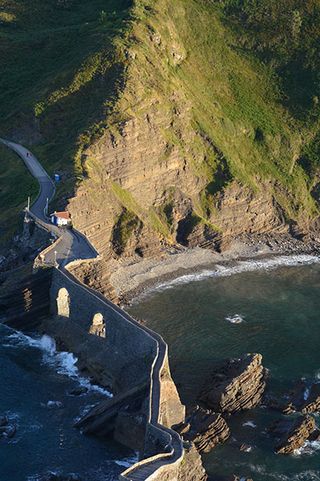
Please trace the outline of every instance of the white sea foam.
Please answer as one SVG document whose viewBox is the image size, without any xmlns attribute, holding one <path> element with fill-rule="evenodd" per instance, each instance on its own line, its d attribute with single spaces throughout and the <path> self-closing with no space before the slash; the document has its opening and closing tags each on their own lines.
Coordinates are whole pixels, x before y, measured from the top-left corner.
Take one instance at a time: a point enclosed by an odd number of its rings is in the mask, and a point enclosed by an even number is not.
<svg viewBox="0 0 320 481">
<path fill-rule="evenodd" d="M 46 405 L 46 407 L 50 408 L 50 409 L 54 408 L 58 408 L 59 409 L 63 407 L 63 403 L 61 401 L 57 401 L 49 400 Z"/>
<path fill-rule="evenodd" d="M 306 386 L 303 396 L 304 400 L 307 401 L 309 397 L 310 393 L 310 389 L 307 387 Z"/>
<path fill-rule="evenodd" d="M 252 421 L 247 421 L 242 424 L 243 427 L 248 427 L 255 428 L 258 426 Z"/>
<path fill-rule="evenodd" d="M 265 476 L 269 479 L 274 479 L 278 481 L 320 481 L 320 470 L 308 470 L 295 474 L 285 475 L 287 474 L 281 474 L 277 472 L 268 472 L 263 465 L 256 465 L 250 464 L 250 468 L 253 473 L 257 473 Z"/>
<path fill-rule="evenodd" d="M 315 454 L 316 452 L 320 451 L 320 442 L 318 441 L 306 441 L 302 447 L 298 449 L 295 450 L 293 454 L 294 456 L 311 455 Z"/>
<path fill-rule="evenodd" d="M 170 281 L 164 282 L 157 285 L 153 288 L 144 292 L 142 295 L 138 296 L 137 300 L 138 300 L 153 291 L 164 290 L 188 283 L 201 281 L 208 278 L 221 277 L 228 277 L 237 274 L 261 270 L 272 270 L 282 266 L 288 266 L 308 265 L 318 263 L 320 262 L 320 257 L 318 256 L 305 254 L 298 254 L 300 255 L 284 256 L 276 256 L 271 258 L 259 259 L 254 259 L 243 261 L 238 261 L 233 265 L 225 265 L 219 264 L 215 265 L 214 269 L 207 269 L 194 273 L 180 276 Z"/>
<path fill-rule="evenodd" d="M 55 369 L 58 374 L 65 375 L 77 381 L 81 386 L 85 387 L 90 391 L 98 392 L 108 397 L 112 397 L 112 393 L 105 389 L 99 386 L 91 384 L 88 379 L 80 375 L 76 365 L 77 359 L 71 352 L 60 352 L 56 350 L 56 343 L 50 336 L 44 335 L 39 338 L 33 338 L 20 332 L 15 331 L 6 337 L 9 342 L 9 345 L 14 346 L 21 346 L 21 345 L 33 347 L 41 350 L 43 354 L 42 358 L 44 363 Z"/>
<path fill-rule="evenodd" d="M 138 462 L 138 453 L 135 453 L 135 455 L 130 457 L 125 458 L 120 460 L 116 460 L 113 462 L 118 465 L 125 468 L 128 468 L 137 462 Z"/>
<path fill-rule="evenodd" d="M 225 320 L 233 324 L 239 324 L 244 322 L 244 316 L 243 316 L 239 314 L 234 314 L 236 315 L 231 315 L 226 317 Z"/>
</svg>

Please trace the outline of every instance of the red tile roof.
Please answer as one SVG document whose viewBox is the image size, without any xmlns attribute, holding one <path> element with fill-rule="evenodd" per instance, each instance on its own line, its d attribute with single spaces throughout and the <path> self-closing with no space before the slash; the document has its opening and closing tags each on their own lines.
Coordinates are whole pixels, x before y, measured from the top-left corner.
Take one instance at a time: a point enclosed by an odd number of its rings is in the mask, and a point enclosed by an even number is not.
<svg viewBox="0 0 320 481">
<path fill-rule="evenodd" d="M 56 217 L 65 219 L 69 220 L 70 218 L 70 213 L 66 211 L 62 211 L 64 212 L 54 212 L 54 214 Z"/>
</svg>

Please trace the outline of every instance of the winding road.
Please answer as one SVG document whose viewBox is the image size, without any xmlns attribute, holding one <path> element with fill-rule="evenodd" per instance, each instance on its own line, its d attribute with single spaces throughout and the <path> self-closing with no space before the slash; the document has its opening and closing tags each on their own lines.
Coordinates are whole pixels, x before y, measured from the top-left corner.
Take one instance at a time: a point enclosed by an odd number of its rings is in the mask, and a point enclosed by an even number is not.
<svg viewBox="0 0 320 481">
<path fill-rule="evenodd" d="M 37 221 L 38 224 L 43 226 L 48 231 L 52 233 L 54 237 L 60 238 L 54 251 L 50 250 L 45 255 L 44 261 L 48 264 L 53 264 L 56 262 L 62 267 L 74 260 L 96 258 L 98 253 L 84 236 L 74 229 L 70 229 L 60 228 L 51 224 L 46 211 L 48 203 L 52 200 L 55 194 L 55 184 L 35 156 L 26 148 L 19 144 L 0 138 L 0 142 L 18 154 L 25 164 L 30 173 L 39 182 L 40 190 L 37 198 L 32 205 L 29 212 Z"/>
</svg>

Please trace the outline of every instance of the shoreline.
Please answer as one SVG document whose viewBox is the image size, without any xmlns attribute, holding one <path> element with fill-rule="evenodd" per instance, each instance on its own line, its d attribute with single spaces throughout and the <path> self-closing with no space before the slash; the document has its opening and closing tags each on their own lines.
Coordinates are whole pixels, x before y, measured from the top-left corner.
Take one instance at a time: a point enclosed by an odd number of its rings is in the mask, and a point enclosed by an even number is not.
<svg viewBox="0 0 320 481">
<path fill-rule="evenodd" d="M 217 276 L 230 275 L 251 270 L 276 268 L 282 265 L 297 265 L 317 262 L 317 257 L 320 261 L 320 242 L 316 240 L 301 241 L 288 236 L 269 236 L 261 236 L 249 237 L 232 242 L 228 250 L 219 253 L 207 248 L 196 247 L 182 251 L 169 251 L 163 254 L 160 259 L 148 259 L 138 262 L 127 261 L 122 264 L 120 268 L 113 272 L 110 279 L 120 299 L 121 308 L 125 308 L 140 300 L 144 295 L 148 295 L 155 290 L 206 278 L 215 276 L 215 271 Z M 303 259 L 303 256 L 310 256 L 310 258 Z M 275 260 L 284 257 L 279 261 Z"/>
</svg>

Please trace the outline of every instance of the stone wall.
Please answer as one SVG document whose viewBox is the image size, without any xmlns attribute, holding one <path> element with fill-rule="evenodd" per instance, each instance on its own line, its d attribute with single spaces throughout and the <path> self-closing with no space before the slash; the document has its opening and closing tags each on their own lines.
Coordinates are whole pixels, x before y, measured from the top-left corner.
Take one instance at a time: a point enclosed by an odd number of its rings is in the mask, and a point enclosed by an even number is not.
<svg viewBox="0 0 320 481">
<path fill-rule="evenodd" d="M 0 275 L 0 321 L 15 329 L 31 331 L 38 328 L 42 321 L 50 316 L 50 303 L 49 292 L 51 281 L 51 269 L 42 269 L 38 273 L 33 273 L 32 268 L 32 262 L 29 263 L 16 269 L 5 272 Z"/>
<path fill-rule="evenodd" d="M 157 342 L 143 328 L 138 325 L 127 315 L 100 295 L 76 282 L 68 273 L 54 268 L 51 289 L 51 309 L 53 316 L 59 315 L 55 320 L 46 324 L 46 330 L 50 333 L 75 354 L 86 366 L 89 371 L 94 365 L 96 371 L 104 371 L 104 379 L 108 378 L 107 385 L 115 394 L 131 388 L 150 379 L 151 366 L 157 350 Z M 94 319 L 97 314 L 101 315 L 104 325 L 99 332 L 95 330 Z"/>
</svg>

